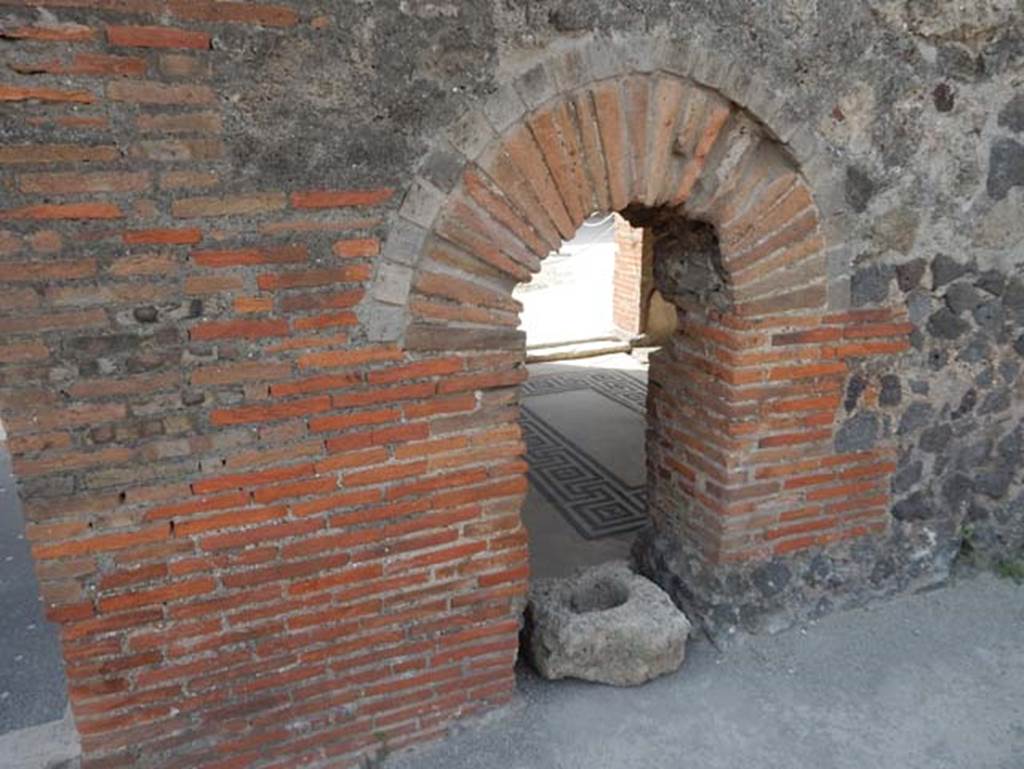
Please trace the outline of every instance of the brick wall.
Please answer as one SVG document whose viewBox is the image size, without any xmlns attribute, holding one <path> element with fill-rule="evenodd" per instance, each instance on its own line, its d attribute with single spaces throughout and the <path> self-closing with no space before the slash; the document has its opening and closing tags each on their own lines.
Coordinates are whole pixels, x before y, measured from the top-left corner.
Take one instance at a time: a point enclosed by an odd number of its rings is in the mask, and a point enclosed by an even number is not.
<svg viewBox="0 0 1024 769">
<path fill-rule="evenodd" d="M 827 309 L 822 232 L 813 194 L 785 151 L 741 109 L 713 92 L 678 78 L 656 74 L 611 79 L 566 89 L 537 105 L 469 162 L 461 184 L 448 195 L 431 227 L 412 287 L 412 333 L 405 342 L 431 349 L 461 345 L 471 349 L 516 350 L 520 342 L 501 279 L 520 279 L 558 239 L 570 237 L 589 210 L 618 209 L 638 228 L 623 228 L 633 257 L 640 256 L 641 225 L 652 230 L 653 258 L 663 263 L 660 290 L 681 309 L 682 322 L 670 345 L 653 359 L 648 454 L 651 513 L 658 528 L 680 533 L 707 564 L 768 558 L 887 530 L 888 482 L 894 468 L 892 449 L 845 453 L 835 448 L 842 392 L 853 362 L 907 351 L 910 325 L 888 310 L 830 313 Z M 713 224 L 716 254 L 701 254 L 673 231 L 674 223 L 688 218 Z M 555 81 L 574 65 L 570 56 L 552 67 Z M 516 380 L 503 379 L 484 386 L 505 387 Z"/>
<path fill-rule="evenodd" d="M 835 509 L 839 496 L 871 495 L 885 474 L 889 455 L 828 457 L 838 386 L 850 356 L 902 350 L 904 328 L 886 319 L 826 313 L 821 233 L 810 191 L 786 154 L 736 105 L 680 76 L 598 75 L 575 52 L 526 76 L 503 107 L 461 117 L 419 177 L 371 186 L 330 185 L 317 175 L 253 173 L 237 128 L 233 89 L 249 70 L 224 75 L 224 38 L 244 27 L 261 42 L 331 23 L 303 6 L 169 0 L 63 1 L 41 16 L 21 8 L 3 28 L 7 72 L 0 93 L 13 126 L 0 150 L 0 184 L 5 193 L 0 238 L 0 397 L 48 614 L 60 626 L 72 702 L 89 768 L 356 766 L 363 756 L 439 735 L 451 720 L 509 700 L 527 561 L 519 508 L 526 486 L 516 405 L 524 352 L 511 290 L 593 210 L 677 208 L 716 225 L 727 260 L 727 313 L 677 300 L 691 319 L 655 370 L 654 497 L 661 524 L 688 528 L 711 562 L 872 532 L 875 502 L 853 512 Z M 789 456 L 796 444 L 817 453 L 809 466 Z"/>
<path fill-rule="evenodd" d="M 613 276 L 612 309 L 613 321 L 617 329 L 628 337 L 635 337 L 644 331 L 644 297 L 646 296 L 644 252 L 644 234 L 642 229 L 634 228 L 622 217 L 616 214 L 614 231 L 616 248 Z"/>
<path fill-rule="evenodd" d="M 737 316 L 714 317 L 698 311 L 684 313 L 680 330 L 669 345 L 651 358 L 651 411 L 659 432 L 647 446 L 650 478 L 672 478 L 672 483 L 653 483 L 652 513 L 663 527 L 678 530 L 708 562 L 757 561 L 887 530 L 890 501 L 889 481 L 895 468 L 895 450 L 885 447 L 845 452 L 836 448 L 837 416 L 852 363 L 878 355 L 906 351 L 909 324 L 887 310 L 763 318 L 754 322 Z"/>
<path fill-rule="evenodd" d="M 237 178 L 223 119 L 229 94 L 213 86 L 222 57 L 213 38 L 240 25 L 280 30 L 315 22 L 299 8 L 229 2 L 95 3 L 91 15 L 19 13 L 3 30 L 7 68 L 0 96 L 24 140 L 7 140 L 0 153 L 4 202 L 0 217 L 2 407 L 49 617 L 60 624 L 72 704 L 88 766 L 289 766 L 322 759 L 353 766 L 358 755 L 432 736 L 452 718 L 503 702 L 510 696 L 525 559 L 517 506 L 524 487 L 518 431 L 480 419 L 476 386 L 501 362 L 473 355 L 415 356 L 391 344 L 367 344 L 356 315 L 380 247 L 384 218 L 397 201 L 394 187 L 331 188 L 311 177 L 288 189 Z"/>
</svg>

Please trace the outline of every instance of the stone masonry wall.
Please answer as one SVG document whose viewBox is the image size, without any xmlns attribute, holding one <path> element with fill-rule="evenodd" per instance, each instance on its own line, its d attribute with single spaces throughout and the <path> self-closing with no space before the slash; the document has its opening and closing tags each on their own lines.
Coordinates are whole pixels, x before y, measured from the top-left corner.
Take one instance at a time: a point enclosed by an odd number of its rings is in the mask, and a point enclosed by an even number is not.
<svg viewBox="0 0 1024 769">
<path fill-rule="evenodd" d="M 499 279 L 449 250 L 417 258 L 436 213 L 462 189 L 463 159 L 549 96 L 538 64 L 579 48 L 594 80 L 665 67 L 737 105 L 797 162 L 820 213 L 821 269 L 814 324 L 802 331 L 784 325 L 758 342 L 825 356 L 866 324 L 894 347 L 827 367 L 828 453 L 891 460 L 890 481 L 869 506 L 876 530 L 827 541 L 793 530 L 793 550 L 762 546 L 734 563 L 713 559 L 674 525 L 654 526 L 636 550 L 642 566 L 717 631 L 771 627 L 898 590 L 940 584 L 959 555 L 1009 564 L 1024 550 L 1022 401 L 1024 128 L 1022 15 L 1012 0 L 964 4 L 933 0 L 623 1 L 541 0 L 248 2 L 199 0 L 0 0 L 0 333 L 0 402 L 49 616 L 60 625 L 70 694 L 88 768 L 356 766 L 363 758 L 442 734 L 452 720 L 508 702 L 527 567 L 519 506 L 526 486 L 515 404 L 523 372 L 510 286 L 531 272 L 485 251 L 505 272 Z M 699 355 L 728 354 L 719 334 Z M 667 355 L 687 353 L 685 329 Z M 448 210 L 456 226 L 472 209 Z M 554 226 L 534 246 L 564 234 Z M 454 283 L 454 264 L 471 279 Z"/>
</svg>

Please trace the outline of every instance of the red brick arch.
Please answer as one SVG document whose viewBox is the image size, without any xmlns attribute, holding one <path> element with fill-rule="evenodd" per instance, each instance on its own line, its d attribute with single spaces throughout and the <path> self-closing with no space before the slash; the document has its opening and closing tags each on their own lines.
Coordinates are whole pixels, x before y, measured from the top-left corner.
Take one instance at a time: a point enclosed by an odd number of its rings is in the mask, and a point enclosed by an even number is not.
<svg viewBox="0 0 1024 769">
<path fill-rule="evenodd" d="M 680 331 L 651 365 L 649 464 L 650 512 L 658 526 L 678 535 L 708 563 L 770 557 L 886 529 L 889 459 L 874 452 L 838 454 L 831 448 L 849 358 L 896 349 L 905 343 L 883 339 L 906 334 L 902 324 L 868 323 L 870 316 L 828 312 L 824 240 L 812 191 L 787 149 L 750 114 L 715 91 L 675 75 L 656 73 L 612 77 L 558 94 L 520 116 L 467 165 L 458 184 L 446 198 L 427 236 L 409 298 L 408 350 L 446 350 L 493 357 L 492 373 L 479 376 L 474 385 L 484 405 L 521 379 L 522 339 L 516 329 L 518 306 L 510 297 L 511 286 L 530 278 L 544 256 L 572 236 L 590 212 L 621 211 L 634 218 L 704 222 L 713 226 L 721 250 L 716 305 L 679 296 Z M 513 426 L 514 409 L 491 415 Z"/>
</svg>

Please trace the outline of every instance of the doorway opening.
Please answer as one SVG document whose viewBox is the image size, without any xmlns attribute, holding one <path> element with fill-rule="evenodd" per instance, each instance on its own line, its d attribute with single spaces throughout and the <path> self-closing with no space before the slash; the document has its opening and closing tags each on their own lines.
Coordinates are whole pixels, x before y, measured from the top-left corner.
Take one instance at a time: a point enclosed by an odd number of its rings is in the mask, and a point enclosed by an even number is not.
<svg viewBox="0 0 1024 769">
<path fill-rule="evenodd" d="M 887 464 L 870 452 L 843 452 L 837 443 L 843 389 L 853 360 L 906 349 L 906 328 L 886 313 L 845 311 L 842 286 L 832 290 L 826 241 L 814 197 L 792 150 L 755 117 L 714 90 L 681 76 L 659 71 L 584 82 L 536 100 L 468 117 L 450 139 L 466 149 L 467 164 L 457 185 L 446 195 L 424 176 L 399 211 L 407 225 L 378 274 L 371 294 L 380 302 L 366 310 L 376 339 L 400 338 L 405 351 L 416 356 L 441 355 L 464 374 L 438 391 L 475 387 L 480 409 L 457 427 L 468 433 L 519 426 L 524 340 L 512 291 L 539 270 L 545 257 L 562 246 L 594 212 L 618 212 L 633 225 L 653 232 L 651 278 L 676 315 L 678 328 L 650 360 L 644 418 L 648 533 L 635 548 L 639 568 L 703 621 L 725 630 L 737 624 L 741 606 L 784 612 L 786 595 L 759 596 L 752 574 L 770 562 L 809 557 L 811 551 L 887 531 Z M 520 511 L 527 487 L 528 462 L 494 468 L 493 483 L 473 493 L 487 504 Z M 512 614 L 526 590 L 528 547 L 508 556 Z M 852 508 L 837 498 L 850 492 L 863 493 Z M 492 139 L 467 142 L 480 126 Z M 501 473 L 515 471 L 518 477 L 506 483 Z M 410 267 L 407 245 L 419 255 Z"/>
<path fill-rule="evenodd" d="M 532 577 L 566 577 L 582 567 L 628 557 L 634 535 L 647 522 L 646 459 L 647 359 L 658 343 L 675 330 L 675 311 L 665 314 L 660 294 L 653 285 L 653 255 L 651 233 L 633 227 L 619 214 L 590 215 L 557 252 L 550 253 L 532 280 L 517 287 L 513 295 L 522 305 L 520 328 L 526 335 L 528 380 L 521 386 L 520 415 L 528 465 L 529 490 L 522 511 L 528 535 Z M 648 334 L 648 317 L 653 318 L 656 335 Z"/>
</svg>

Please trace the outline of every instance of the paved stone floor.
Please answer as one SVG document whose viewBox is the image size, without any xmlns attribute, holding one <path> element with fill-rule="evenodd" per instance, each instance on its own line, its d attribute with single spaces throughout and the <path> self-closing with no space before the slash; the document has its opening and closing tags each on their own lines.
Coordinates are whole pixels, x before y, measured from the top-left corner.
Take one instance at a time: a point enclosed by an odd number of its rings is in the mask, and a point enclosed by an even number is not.
<svg viewBox="0 0 1024 769">
<path fill-rule="evenodd" d="M 751 637 L 721 653 L 703 640 L 692 640 L 681 671 L 638 688 L 619 689 L 580 682 L 544 682 L 523 670 L 518 704 L 481 722 L 468 725 L 444 743 L 409 754 L 395 756 L 384 765 L 390 769 L 714 769 L 1021 769 L 1024 765 L 1024 588 L 990 575 L 980 575 L 928 593 L 901 597 L 867 609 L 832 615 L 808 627 L 770 636 Z"/>
</svg>

